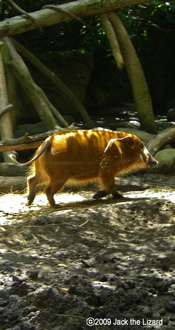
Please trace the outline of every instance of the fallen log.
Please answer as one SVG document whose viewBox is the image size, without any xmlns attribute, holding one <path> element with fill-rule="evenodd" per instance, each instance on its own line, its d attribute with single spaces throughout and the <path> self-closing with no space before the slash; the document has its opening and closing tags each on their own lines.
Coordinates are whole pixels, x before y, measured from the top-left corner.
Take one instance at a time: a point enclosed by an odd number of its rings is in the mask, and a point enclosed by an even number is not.
<svg viewBox="0 0 175 330">
<path fill-rule="evenodd" d="M 58 131 L 66 130 L 71 129 L 78 129 L 75 127 L 71 126 L 65 129 L 59 128 L 55 131 L 50 131 L 43 133 L 30 136 L 27 133 L 22 137 L 14 139 L 8 139 L 1 141 L 0 142 L 0 152 L 2 152 L 14 150 L 18 150 L 33 149 L 38 148 L 41 143 L 50 135 Z M 165 146 L 165 145 L 175 141 L 175 127 L 171 127 L 154 136 L 150 139 L 146 145 L 151 154 L 154 155 Z M 129 129 L 125 129 L 121 128 L 120 130 L 125 131 L 129 133 L 136 134 L 135 130 Z M 138 130 L 138 135 L 142 140 L 142 132 Z M 151 137 L 150 133 L 147 138 L 150 136 Z"/>
<path fill-rule="evenodd" d="M 64 128 L 62 128 L 58 126 L 55 127 L 55 130 L 45 132 L 45 133 L 38 134 L 31 136 L 28 135 L 28 133 L 21 137 L 13 139 L 6 139 L 2 141 L 0 141 L 0 152 L 15 150 L 19 150 L 32 149 L 38 148 L 41 143 L 49 136 L 55 133 L 62 132 L 70 130 L 75 130 L 79 128 L 77 127 L 72 124 L 68 127 Z"/>
<path fill-rule="evenodd" d="M 22 166 L 22 167 L 16 164 L 12 163 L 1 163 L 0 161 L 0 176 L 5 177 L 5 176 L 12 177 L 22 176 L 26 176 L 28 171 L 28 166 Z"/>
<path fill-rule="evenodd" d="M 38 148 L 41 143 L 50 135 L 46 133 L 44 133 L 38 134 L 34 136 L 28 136 L 27 132 L 23 137 L 18 138 L 14 139 L 8 139 L 1 141 L 0 142 L 0 152 L 15 150 L 19 150 L 32 149 Z"/>
<path fill-rule="evenodd" d="M 37 142 L 25 143 L 13 145 L 0 145 L 0 152 L 9 151 L 25 150 L 30 149 L 37 149 L 43 141 L 35 141 Z"/>
<path fill-rule="evenodd" d="M 157 152 L 165 147 L 165 145 L 171 143 L 175 141 L 175 127 L 171 127 L 171 128 L 166 129 L 161 132 L 155 136 L 147 143 L 147 147 L 151 154 L 154 156 Z"/>
<path fill-rule="evenodd" d="M 27 183 L 26 177 L 20 176 L 18 177 L 0 177 L 0 193 L 4 193 L 17 191 L 22 192 L 26 187 L 26 181 Z"/>
</svg>

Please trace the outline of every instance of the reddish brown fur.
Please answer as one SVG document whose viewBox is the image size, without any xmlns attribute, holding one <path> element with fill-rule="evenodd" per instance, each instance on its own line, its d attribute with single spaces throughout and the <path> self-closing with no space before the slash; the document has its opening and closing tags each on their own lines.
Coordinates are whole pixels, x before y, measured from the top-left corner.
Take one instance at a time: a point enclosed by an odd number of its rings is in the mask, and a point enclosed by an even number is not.
<svg viewBox="0 0 175 330">
<path fill-rule="evenodd" d="M 76 183 L 85 182 L 92 180 L 96 180 L 100 182 L 104 190 L 99 193 L 96 197 L 101 197 L 110 193 L 117 197 L 117 193 L 114 188 L 114 177 L 133 170 L 150 167 L 152 161 L 152 166 L 156 162 L 152 156 L 143 148 L 145 148 L 139 138 L 134 135 L 122 132 L 115 132 L 108 130 L 80 130 L 53 134 L 47 142 L 47 146 L 43 148 L 45 142 L 37 149 L 35 156 L 35 161 L 33 165 L 33 175 L 28 178 L 28 183 L 29 197 L 28 195 L 29 204 L 31 204 L 35 197 L 35 187 L 40 184 L 47 183 L 45 193 L 51 206 L 55 205 L 53 196 L 58 191 L 69 181 Z M 44 150 L 37 160 L 36 157 L 41 149 Z"/>
</svg>

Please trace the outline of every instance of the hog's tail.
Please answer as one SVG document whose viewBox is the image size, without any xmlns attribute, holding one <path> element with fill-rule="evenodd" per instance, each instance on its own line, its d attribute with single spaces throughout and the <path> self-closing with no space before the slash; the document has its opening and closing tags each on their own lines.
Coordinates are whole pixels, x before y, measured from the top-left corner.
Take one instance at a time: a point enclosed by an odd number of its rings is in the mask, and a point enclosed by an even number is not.
<svg viewBox="0 0 175 330">
<path fill-rule="evenodd" d="M 37 154 L 35 154 L 33 158 L 27 162 L 26 163 L 22 163 L 22 164 L 17 161 L 15 157 L 16 156 L 12 154 L 10 155 L 11 159 L 15 161 L 15 162 L 21 166 L 25 166 L 29 165 L 40 157 L 44 152 L 51 144 L 51 136 L 49 136 L 44 142 L 41 148 Z"/>
</svg>

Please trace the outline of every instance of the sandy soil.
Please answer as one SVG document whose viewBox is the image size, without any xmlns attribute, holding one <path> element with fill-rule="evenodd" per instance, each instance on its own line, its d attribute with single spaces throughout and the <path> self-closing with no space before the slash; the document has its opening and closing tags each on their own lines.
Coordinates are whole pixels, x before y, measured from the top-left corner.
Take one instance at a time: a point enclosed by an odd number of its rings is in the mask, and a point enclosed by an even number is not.
<svg viewBox="0 0 175 330">
<path fill-rule="evenodd" d="M 48 206 L 46 198 L 43 194 L 39 194 L 30 208 L 26 204 L 26 195 L 9 193 L 4 195 L 0 195 L 0 303 L 0 330 L 69 330 L 98 329 L 175 329 L 175 196 L 174 192 L 175 182 L 174 177 L 167 177 L 152 174 L 141 176 L 142 181 L 150 184 L 150 189 L 143 191 L 137 191 L 124 193 L 125 199 L 117 201 L 110 197 L 97 201 L 92 200 L 93 191 L 66 192 L 56 195 L 56 201 L 61 204 L 60 209 L 53 209 Z"/>
</svg>

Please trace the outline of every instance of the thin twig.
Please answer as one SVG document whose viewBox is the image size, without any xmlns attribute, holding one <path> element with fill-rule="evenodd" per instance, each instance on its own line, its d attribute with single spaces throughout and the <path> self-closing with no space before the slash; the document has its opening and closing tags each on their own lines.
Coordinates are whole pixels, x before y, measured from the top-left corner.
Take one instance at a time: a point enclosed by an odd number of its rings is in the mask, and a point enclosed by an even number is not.
<svg viewBox="0 0 175 330">
<path fill-rule="evenodd" d="M 81 227 L 88 223 L 89 221 L 89 219 L 87 220 L 83 223 L 80 225 L 78 226 Z"/>
<path fill-rule="evenodd" d="M 15 9 L 23 15 L 30 19 L 34 24 L 36 27 L 40 32 L 41 34 L 43 31 L 43 30 L 41 26 L 37 21 L 32 15 L 28 13 L 17 5 L 13 0 L 7 0 Z"/>
<path fill-rule="evenodd" d="M 71 12 L 67 10 L 60 7 L 61 6 L 50 5 L 46 5 L 41 8 L 46 9 L 52 9 L 67 15 L 71 17 L 71 18 L 76 20 L 84 26 L 86 26 L 89 30 L 93 30 L 97 28 L 95 27 L 94 27 L 86 23 L 83 19 L 78 16 L 77 16 Z"/>
</svg>

